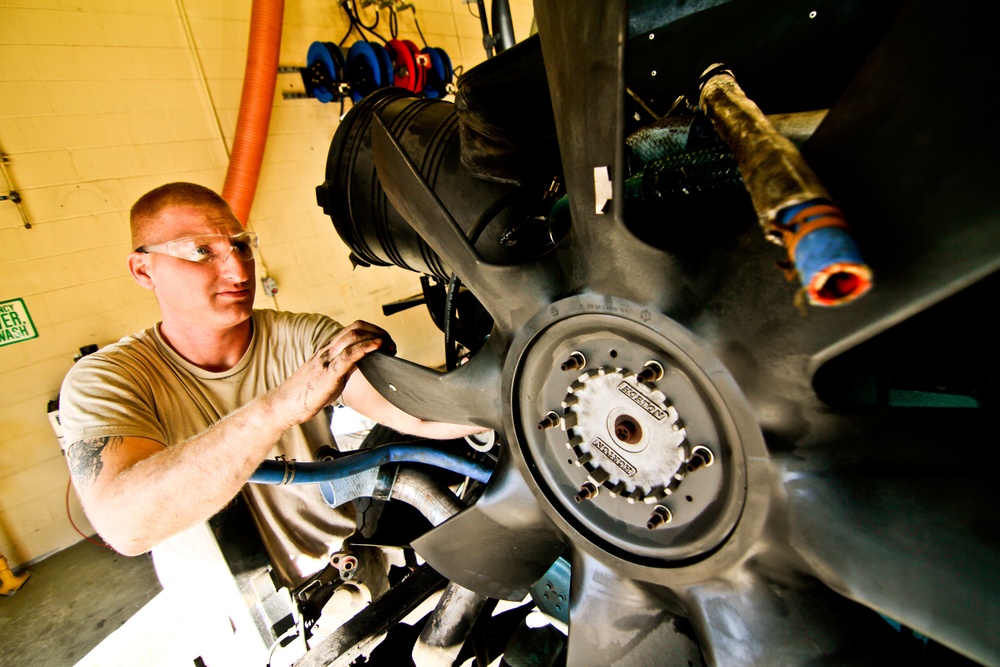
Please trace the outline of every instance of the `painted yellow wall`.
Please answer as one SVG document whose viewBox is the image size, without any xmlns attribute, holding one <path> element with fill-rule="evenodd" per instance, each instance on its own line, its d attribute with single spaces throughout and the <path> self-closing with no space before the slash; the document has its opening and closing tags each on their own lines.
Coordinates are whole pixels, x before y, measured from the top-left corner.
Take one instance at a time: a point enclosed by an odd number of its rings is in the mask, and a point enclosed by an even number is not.
<svg viewBox="0 0 1000 667">
<path fill-rule="evenodd" d="M 42 558 L 81 539 L 67 518 L 67 502 L 74 521 L 87 535 L 93 532 L 72 489 L 67 499 L 68 471 L 46 413 L 77 350 L 88 343 L 103 345 L 157 322 L 159 314 L 152 296 L 132 282 L 124 267 L 128 248 L 127 210 L 139 195 L 164 182 L 189 179 L 221 191 L 237 117 L 249 28 L 251 0 L 0 0 L 0 149 L 9 159 L 5 168 L 20 193 L 31 228 L 26 230 L 15 204 L 0 200 L 0 301 L 23 298 L 40 337 L 0 347 L 0 548 L 13 566 Z M 402 356 L 429 365 L 443 362 L 443 338 L 422 307 L 384 319 L 380 305 L 419 292 L 418 274 L 391 268 L 352 271 L 347 250 L 315 202 L 314 187 L 323 180 L 328 146 L 339 121 L 340 106 L 309 99 L 283 100 L 281 92 L 302 90 L 300 76 L 279 73 L 263 170 L 249 223 L 262 237 L 262 266 L 280 284 L 277 298 L 258 296 L 258 307 L 326 313 L 344 322 L 360 317 L 380 324 L 394 333 Z M 461 0 L 412 0 L 427 43 L 446 49 L 456 66 L 468 68 L 484 59 L 479 21 Z M 286 0 L 280 64 L 303 67 L 308 46 L 314 40 L 340 42 L 348 25 L 343 9 L 332 0 Z M 530 0 L 511 0 L 516 37 L 527 37 L 531 19 Z M 400 36 L 421 43 L 409 11 L 399 21 Z M 370 20 L 375 9 L 370 6 L 361 13 Z M 377 31 L 389 32 L 384 16 Z M 0 195 L 10 189 L 0 178 Z"/>
</svg>

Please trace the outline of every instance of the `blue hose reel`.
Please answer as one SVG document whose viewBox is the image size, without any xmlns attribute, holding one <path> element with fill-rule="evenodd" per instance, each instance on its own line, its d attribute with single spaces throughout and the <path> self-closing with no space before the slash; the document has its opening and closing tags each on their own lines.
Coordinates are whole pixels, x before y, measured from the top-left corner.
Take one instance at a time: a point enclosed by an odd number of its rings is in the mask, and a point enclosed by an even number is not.
<svg viewBox="0 0 1000 667">
<path fill-rule="evenodd" d="M 357 103 L 365 96 L 382 86 L 383 73 L 381 64 L 372 46 L 369 42 L 359 40 L 350 47 L 346 58 L 347 72 L 347 78 L 350 84 L 350 94 L 353 102 Z"/>
<path fill-rule="evenodd" d="M 450 59 L 443 49 L 432 47 L 426 47 L 421 51 L 429 56 L 432 66 L 428 69 L 423 93 L 429 98 L 436 99 L 442 98 L 449 93 L 448 86 L 451 82 L 453 74 Z"/>
<path fill-rule="evenodd" d="M 342 98 L 341 85 L 346 79 L 344 55 L 335 43 L 315 41 L 311 44 L 307 53 L 307 66 L 300 71 L 307 93 L 324 103 L 338 101 Z"/>
</svg>

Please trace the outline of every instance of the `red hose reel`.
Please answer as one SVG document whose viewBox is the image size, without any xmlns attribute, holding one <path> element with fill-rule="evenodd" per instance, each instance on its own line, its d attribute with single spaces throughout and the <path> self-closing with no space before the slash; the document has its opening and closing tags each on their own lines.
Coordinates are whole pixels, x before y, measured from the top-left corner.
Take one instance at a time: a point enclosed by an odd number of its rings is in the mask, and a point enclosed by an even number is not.
<svg viewBox="0 0 1000 667">
<path fill-rule="evenodd" d="M 426 55 L 421 53 L 415 44 L 409 40 L 391 39 L 386 45 L 386 49 L 389 54 L 393 64 L 394 74 L 394 85 L 418 94 L 423 91 L 427 70 L 430 66 L 430 60 Z"/>
</svg>

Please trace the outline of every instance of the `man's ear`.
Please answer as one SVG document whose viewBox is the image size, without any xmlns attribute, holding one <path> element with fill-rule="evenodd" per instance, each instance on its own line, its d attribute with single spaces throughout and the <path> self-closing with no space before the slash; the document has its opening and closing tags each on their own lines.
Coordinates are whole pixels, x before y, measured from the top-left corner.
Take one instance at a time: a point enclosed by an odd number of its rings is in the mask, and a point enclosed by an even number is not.
<svg viewBox="0 0 1000 667">
<path fill-rule="evenodd" d="M 156 288 L 150 270 L 149 254 L 137 252 L 131 252 L 128 258 L 128 266 L 131 274 L 138 284 L 144 288 L 152 290 Z"/>
</svg>

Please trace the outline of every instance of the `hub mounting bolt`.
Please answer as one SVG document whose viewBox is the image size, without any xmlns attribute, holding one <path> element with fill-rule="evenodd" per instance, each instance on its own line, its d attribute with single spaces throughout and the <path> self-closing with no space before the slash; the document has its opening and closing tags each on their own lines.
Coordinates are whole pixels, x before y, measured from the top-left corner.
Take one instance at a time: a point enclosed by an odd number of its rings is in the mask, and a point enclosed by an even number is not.
<svg viewBox="0 0 1000 667">
<path fill-rule="evenodd" d="M 541 421 L 537 425 L 538 430 L 544 430 L 558 425 L 560 421 L 559 415 L 553 411 L 549 411 Z"/>
<path fill-rule="evenodd" d="M 669 509 L 662 505 L 657 505 L 654 509 L 646 525 L 647 529 L 653 530 L 669 523 L 672 521 L 672 515 Z"/>
<path fill-rule="evenodd" d="M 656 361 L 651 360 L 646 362 L 642 370 L 637 374 L 636 381 L 641 384 L 657 381 L 663 377 L 664 369 L 662 365 Z"/>
<path fill-rule="evenodd" d="M 597 497 L 599 489 L 592 481 L 586 481 L 581 487 L 577 495 L 575 495 L 574 500 L 578 503 Z"/>
<path fill-rule="evenodd" d="M 561 371 L 568 371 L 578 369 L 584 367 L 586 364 L 586 359 L 582 352 L 574 351 L 569 356 L 560 366 Z"/>
<path fill-rule="evenodd" d="M 686 465 L 686 471 L 690 473 L 703 467 L 710 466 L 714 461 L 714 457 L 711 451 L 706 447 L 699 445 L 693 449 L 692 454 Z"/>
</svg>

